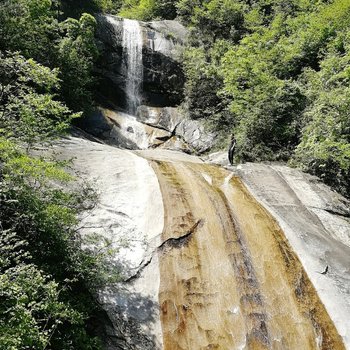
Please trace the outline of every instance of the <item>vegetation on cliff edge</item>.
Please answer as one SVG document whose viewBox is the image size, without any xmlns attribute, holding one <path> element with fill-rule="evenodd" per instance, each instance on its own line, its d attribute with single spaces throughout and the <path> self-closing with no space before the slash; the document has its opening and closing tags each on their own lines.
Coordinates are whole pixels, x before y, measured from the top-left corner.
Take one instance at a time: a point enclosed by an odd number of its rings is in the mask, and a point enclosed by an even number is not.
<svg viewBox="0 0 350 350">
<path fill-rule="evenodd" d="M 185 70 L 187 78 L 185 90 L 185 107 L 192 118 L 204 120 L 228 142 L 233 133 L 237 140 L 236 161 L 284 160 L 318 176 L 346 196 L 350 196 L 350 118 L 349 113 L 350 45 L 350 3 L 346 0 L 255 0 L 180 0 L 176 1 L 150 0 L 124 0 L 121 14 L 140 19 L 165 18 L 170 19 L 176 17 L 186 25 L 191 33 L 189 45 L 184 55 Z M 167 3 L 171 13 L 161 13 L 162 3 Z"/>
<path fill-rule="evenodd" d="M 94 40 L 95 20 L 91 14 L 83 14 L 77 19 L 67 18 L 60 12 L 61 2 L 47 0 L 4 0 L 0 4 L 0 219 L 0 349 L 8 350 L 29 349 L 99 349 L 101 343 L 92 330 L 91 325 L 100 311 L 93 295 L 96 288 L 102 285 L 109 274 L 104 265 L 105 254 L 89 248 L 77 233 L 79 213 L 92 207 L 95 202 L 95 193 L 88 184 L 72 185 L 76 180 L 66 172 L 68 162 L 61 162 L 52 157 L 33 156 L 35 149 L 63 135 L 71 126 L 71 122 L 91 107 L 94 80 L 92 72 L 94 61 L 98 54 Z"/>
</svg>

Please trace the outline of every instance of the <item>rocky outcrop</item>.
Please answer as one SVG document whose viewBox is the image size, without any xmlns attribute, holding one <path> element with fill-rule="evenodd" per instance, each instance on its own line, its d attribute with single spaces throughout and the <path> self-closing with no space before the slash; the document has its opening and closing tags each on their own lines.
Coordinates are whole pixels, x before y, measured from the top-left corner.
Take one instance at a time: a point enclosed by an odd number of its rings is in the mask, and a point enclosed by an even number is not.
<svg viewBox="0 0 350 350">
<path fill-rule="evenodd" d="M 184 118 L 183 114 L 176 108 L 167 107 L 161 108 L 143 106 L 139 106 L 137 113 L 137 119 L 141 122 L 148 125 L 166 130 L 173 133 L 177 127 Z"/>
<path fill-rule="evenodd" d="M 91 181 L 99 194 L 99 199 L 95 209 L 81 216 L 80 231 L 81 235 L 92 234 L 98 234 L 111 242 L 109 248 L 115 249 L 116 254 L 108 263 L 115 266 L 115 271 L 120 273 L 121 277 L 125 282 L 109 286 L 99 292 L 98 299 L 111 320 L 106 326 L 107 337 L 103 339 L 108 350 L 123 350 L 130 349 L 151 350 L 161 348 L 162 339 L 157 292 L 159 282 L 157 255 L 152 254 L 161 241 L 160 236 L 163 229 L 163 204 L 157 178 L 146 160 L 130 152 L 80 138 L 70 138 L 55 144 L 55 151 L 60 153 L 61 159 L 74 159 L 73 168 L 78 171 L 80 179 Z"/>
<path fill-rule="evenodd" d="M 85 178 L 94 182 L 100 193 L 99 204 L 82 219 L 81 234 L 96 232 L 105 236 L 117 249 L 113 264 L 121 270 L 122 282 L 99 291 L 99 299 L 111 319 L 108 330 L 108 349 L 194 349 L 207 348 L 230 349 L 241 348 L 258 349 L 343 349 L 350 346 L 349 330 L 350 296 L 349 284 L 350 240 L 349 202 L 312 178 L 294 169 L 279 165 L 247 164 L 229 170 L 203 163 L 199 158 L 167 150 L 126 151 L 82 139 L 72 138 L 55 145 L 64 160 L 74 158 L 74 168 Z M 129 242 L 126 246 L 120 243 Z"/>
<path fill-rule="evenodd" d="M 165 129 L 153 127 L 149 125 L 139 122 L 136 117 L 120 111 L 115 111 L 102 108 L 98 108 L 85 119 L 82 125 L 83 129 L 102 140 L 108 144 L 117 146 L 121 148 L 133 150 L 152 148 L 158 147 L 171 137 L 171 133 Z"/>
<path fill-rule="evenodd" d="M 187 38 L 187 33 L 184 27 L 175 21 L 158 21 L 146 23 L 140 22 L 143 38 L 143 47 L 142 51 L 143 61 L 142 103 L 154 106 L 172 106 L 177 105 L 183 100 L 183 87 L 185 79 L 179 57 L 181 52 L 181 48 Z M 101 101 L 107 101 L 124 108 L 126 99 L 125 90 L 125 83 L 127 75 L 125 63 L 123 60 L 123 49 L 122 45 L 123 35 L 123 19 L 115 16 L 107 15 L 98 15 L 97 20 L 98 24 L 96 37 L 101 54 L 96 70 L 96 74 L 98 74 L 100 79 L 100 91 Z"/>
<path fill-rule="evenodd" d="M 123 112 L 101 108 L 97 109 L 82 121 L 81 127 L 88 132 L 104 141 L 105 143 L 123 148 L 134 150 L 140 149 L 157 148 L 173 150 L 189 153 L 201 154 L 211 148 L 215 143 L 215 134 L 208 132 L 200 122 L 187 119 L 178 108 L 167 107 L 162 108 L 142 106 L 138 108 L 136 116 L 129 115 Z"/>
<path fill-rule="evenodd" d="M 350 320 L 348 316 L 350 311 L 350 202 L 332 190 L 315 177 L 283 165 L 273 164 L 258 164 L 249 163 L 237 166 L 237 172 L 257 200 L 261 202 L 278 221 L 291 245 L 297 253 L 310 279 L 317 290 L 323 303 L 331 316 L 346 344 L 350 349 Z M 327 273 L 321 274 L 328 265 Z"/>
<path fill-rule="evenodd" d="M 140 106 L 137 115 L 138 120 L 145 124 L 164 129 L 170 132 L 174 136 L 182 140 L 187 145 L 187 149 L 193 153 L 201 154 L 212 148 L 215 144 L 216 135 L 212 132 L 208 131 L 200 121 L 191 120 L 185 116 L 183 112 L 178 108 L 152 108 L 144 106 Z M 168 149 L 173 149 L 169 143 Z"/>
<path fill-rule="evenodd" d="M 185 117 L 180 108 L 174 107 L 182 103 L 184 79 L 180 57 L 181 49 L 187 38 L 187 31 L 182 25 L 175 21 L 168 21 L 140 22 L 126 20 L 110 15 L 98 15 L 97 38 L 102 55 L 95 71 L 101 79 L 101 87 L 99 91 L 101 98 L 101 103 L 114 110 L 100 108 L 83 121 L 80 126 L 97 137 L 101 138 L 110 144 L 129 149 L 137 149 L 158 148 L 182 151 L 188 153 L 202 154 L 213 147 L 216 139 L 216 135 L 207 131 L 202 123 Z M 142 44 L 142 57 L 139 63 L 133 61 L 140 58 L 139 44 L 134 49 L 124 47 L 126 38 Z M 125 34 L 133 33 L 133 29 L 138 33 L 135 37 Z M 121 112 L 126 110 L 135 117 Z M 144 68 L 139 72 L 139 67 Z M 142 80 L 141 84 L 137 83 Z"/>
</svg>

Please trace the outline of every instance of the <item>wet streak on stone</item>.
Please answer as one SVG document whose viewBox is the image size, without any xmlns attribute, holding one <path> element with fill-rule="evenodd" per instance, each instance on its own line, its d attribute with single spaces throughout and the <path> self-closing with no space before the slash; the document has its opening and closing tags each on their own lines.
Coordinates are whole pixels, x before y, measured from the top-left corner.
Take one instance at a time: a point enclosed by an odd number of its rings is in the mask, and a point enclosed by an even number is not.
<svg viewBox="0 0 350 350">
<path fill-rule="evenodd" d="M 222 169 L 206 165 L 196 165 L 196 168 L 202 172 L 204 167 L 207 173 L 214 178 L 213 182 L 216 187 L 229 189 L 224 191 L 224 195 L 237 223 L 242 223 L 252 221 L 250 225 L 238 225 L 243 230 L 242 234 L 248 249 L 254 256 L 252 262 L 254 266 L 265 265 L 268 269 L 260 270 L 258 276 L 261 285 L 260 290 L 269 305 L 265 306 L 268 318 L 272 349 L 293 349 L 301 346 L 305 349 L 344 349 L 344 344 L 310 280 L 280 227 L 271 215 L 256 201 L 238 178 L 231 175 L 231 180 L 223 187 L 223 178 L 229 178 L 229 173 Z M 273 289 L 279 286 L 270 283 L 276 283 L 276 272 L 289 286 L 284 287 L 284 292 L 292 297 L 289 301 L 298 308 L 298 313 L 288 315 L 290 320 L 282 321 L 284 317 L 284 309 L 278 314 L 278 306 L 270 300 L 277 300 L 282 297 L 282 304 L 279 302 L 281 308 L 284 299 L 283 295 L 274 295 Z M 265 249 L 265 255 L 262 255 L 259 246 Z M 269 253 L 266 257 L 266 246 Z M 295 343 L 293 339 L 301 340 Z M 292 306 L 289 312 L 294 311 Z M 271 268 L 271 262 L 275 267 Z M 311 335 L 307 328 L 311 329 Z M 286 309 L 290 307 L 287 303 Z"/>
<path fill-rule="evenodd" d="M 270 230 L 271 234 L 277 245 L 281 258 L 284 263 L 285 273 L 291 290 L 293 291 L 300 313 L 304 315 L 306 319 L 309 319 L 314 329 L 315 339 L 315 345 L 311 347 L 319 349 L 326 350 L 345 349 L 343 342 L 318 295 L 314 287 L 306 273 L 299 259 L 293 250 L 279 226 L 273 217 L 262 206 L 258 205 L 260 211 L 262 216 L 267 216 L 273 225 Z M 237 188 L 244 193 L 248 201 L 257 203 L 242 183 L 238 178 L 234 178 L 230 181 L 230 185 Z"/>
<path fill-rule="evenodd" d="M 320 340 L 320 349 L 324 350 L 345 349 L 342 341 L 331 320 L 312 283 L 303 268 L 301 263 L 296 255 L 292 250 L 282 231 L 280 230 L 274 230 L 273 232 L 275 239 L 278 243 L 279 248 L 285 262 L 286 270 L 291 288 L 294 292 L 301 310 L 304 312 L 311 321 L 317 336 Z"/>
<path fill-rule="evenodd" d="M 188 194 L 185 192 L 183 184 L 174 174 L 176 174 L 175 170 L 170 163 L 154 160 L 152 162 L 153 166 L 164 178 L 166 180 L 169 187 L 168 191 L 171 195 L 171 200 L 175 203 L 180 202 L 186 209 L 181 218 L 180 219 L 180 223 L 174 227 L 175 229 L 171 232 L 171 236 L 164 236 L 165 232 L 163 232 L 163 242 L 168 239 L 178 238 L 191 229 L 196 223 L 194 218 L 190 207 L 185 199 Z M 171 217 L 171 213 L 165 213 L 165 217 Z"/>
<path fill-rule="evenodd" d="M 157 173 L 164 201 L 165 223 L 162 242 L 182 242 L 172 247 L 165 243 L 166 249 L 159 250 L 160 276 L 159 300 L 161 307 L 161 319 L 163 331 L 164 350 L 245 349 L 253 350 L 262 349 L 344 350 L 342 341 L 301 264 L 275 220 L 250 194 L 238 178 L 233 178 L 230 182 L 223 181 L 231 174 L 222 169 L 203 164 L 154 162 L 152 166 Z M 197 226 L 193 235 L 191 228 L 200 221 L 204 224 Z"/>
<path fill-rule="evenodd" d="M 161 276 L 159 298 L 161 309 L 161 319 L 163 331 L 163 342 L 165 350 L 210 349 L 233 349 L 241 339 L 236 338 L 233 334 L 239 334 L 242 327 L 239 315 L 236 325 L 232 324 L 234 318 L 229 312 L 235 299 L 231 295 L 235 293 L 234 285 L 226 282 L 225 277 L 221 276 L 221 271 L 213 269 L 209 261 L 213 249 L 219 249 L 220 253 L 226 247 L 222 237 L 218 243 L 222 248 L 210 245 L 209 240 L 216 242 L 216 236 L 209 236 L 207 220 L 215 221 L 216 213 L 198 210 L 203 203 L 194 203 L 192 190 L 197 192 L 199 188 L 193 189 L 187 175 L 188 168 L 183 165 L 175 165 L 164 162 L 151 162 L 158 175 L 165 205 L 165 229 L 163 233 L 163 241 L 170 240 L 172 235 L 179 237 L 178 232 L 182 229 L 182 234 L 197 222 L 195 234 L 192 234 L 186 244 L 176 248 L 159 251 L 160 270 Z M 228 258 L 224 256 L 222 260 L 229 265 Z M 199 215 L 206 215 L 205 220 L 200 220 Z M 215 263 L 220 263 L 219 256 Z M 195 214 L 188 215 L 189 210 Z M 223 281 L 219 285 L 216 281 Z M 215 215 L 211 219 L 209 215 Z"/>
<path fill-rule="evenodd" d="M 253 348 L 258 342 L 262 347 L 270 348 L 271 343 L 267 325 L 267 317 L 264 305 L 263 298 L 259 289 L 259 282 L 256 276 L 249 251 L 245 242 L 243 233 L 231 209 L 228 204 L 227 199 L 220 189 L 215 188 L 217 195 L 226 208 L 226 212 L 229 216 L 231 225 L 230 230 L 224 231 L 227 244 L 228 255 L 231 261 L 233 270 L 241 296 L 240 302 L 242 311 L 245 315 L 247 346 Z M 214 207 L 218 201 L 218 198 L 211 198 Z"/>
</svg>

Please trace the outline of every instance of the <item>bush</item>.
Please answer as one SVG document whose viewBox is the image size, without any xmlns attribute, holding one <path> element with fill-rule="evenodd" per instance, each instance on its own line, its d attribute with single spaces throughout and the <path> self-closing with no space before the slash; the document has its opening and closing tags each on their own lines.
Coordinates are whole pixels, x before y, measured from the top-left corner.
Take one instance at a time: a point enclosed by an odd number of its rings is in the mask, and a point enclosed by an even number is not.
<svg viewBox="0 0 350 350">
<path fill-rule="evenodd" d="M 300 166 L 304 169 L 320 177 L 327 183 L 331 185 L 346 196 L 350 196 L 350 90 L 348 86 L 350 79 L 350 72 L 349 68 L 350 54 L 348 43 L 343 45 L 338 42 L 332 48 L 332 53 L 322 62 L 320 71 L 307 70 L 302 78 L 306 80 L 305 87 L 305 92 L 309 100 L 309 105 L 303 116 L 304 124 L 301 143 L 297 147 L 292 163 Z M 340 48 L 341 53 L 337 52 Z"/>
<path fill-rule="evenodd" d="M 5 349 L 34 348 L 66 349 L 99 349 L 98 341 L 88 333 L 86 324 L 98 309 L 91 292 L 104 283 L 109 276 L 108 265 L 104 264 L 106 256 L 103 247 L 98 251 L 82 249 L 84 242 L 77 233 L 78 214 L 93 205 L 95 196 L 90 187 L 80 186 L 79 191 L 65 190 L 74 179 L 63 170 L 68 164 L 52 160 L 29 156 L 33 145 L 53 140 L 65 131 L 74 116 L 65 105 L 55 100 L 54 91 L 59 89 L 59 80 L 56 72 L 18 54 L 0 55 L 1 96 L 0 103 L 1 114 L 0 123 L 0 310 L 0 347 Z M 25 146 L 26 153 L 21 149 Z"/>
<path fill-rule="evenodd" d="M 30 157 L 24 154 L 12 143 L 0 137 L 0 162 L 1 166 L 0 181 L 0 281 L 0 296 L 1 300 L 0 313 L 0 347 L 12 349 L 27 348 L 40 348 L 65 349 L 70 344 L 76 349 L 98 349 L 98 341 L 87 334 L 85 321 L 97 308 L 89 291 L 100 278 L 92 278 L 98 262 L 97 258 L 90 257 L 90 262 L 84 257 L 88 255 L 80 249 L 82 243 L 76 233 L 77 215 L 86 199 L 85 193 L 71 192 L 62 189 L 63 184 L 73 179 L 56 163 Z"/>
<path fill-rule="evenodd" d="M 176 10 L 175 6 L 176 2 L 175 0 L 125 0 L 119 14 L 119 15 L 123 17 L 133 19 L 145 21 L 150 21 L 156 19 L 174 19 L 176 16 Z"/>
<path fill-rule="evenodd" d="M 2 111 L 0 118 L 0 135 L 4 136 L 8 139 L 20 140 L 26 144 L 29 149 L 35 143 L 41 141 L 46 141 L 62 134 L 70 125 L 71 120 L 79 116 L 79 114 L 72 114 L 68 108 L 63 104 L 55 99 L 59 89 L 58 71 L 50 69 L 37 63 L 31 59 L 27 60 L 21 55 L 9 53 L 6 55 L 0 52 L 0 86 L 2 92 L 0 96 L 0 104 Z"/>
</svg>

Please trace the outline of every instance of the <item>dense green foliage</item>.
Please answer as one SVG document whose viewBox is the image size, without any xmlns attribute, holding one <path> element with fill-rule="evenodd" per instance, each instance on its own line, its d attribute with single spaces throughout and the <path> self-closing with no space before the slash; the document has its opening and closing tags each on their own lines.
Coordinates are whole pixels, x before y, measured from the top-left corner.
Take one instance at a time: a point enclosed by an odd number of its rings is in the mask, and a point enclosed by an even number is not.
<svg viewBox="0 0 350 350">
<path fill-rule="evenodd" d="M 156 19 L 174 19 L 176 16 L 176 0 L 122 0 L 122 6 L 119 14 L 123 17 L 134 19 L 140 19 L 138 20 L 148 21 Z"/>
<path fill-rule="evenodd" d="M 71 18 L 64 21 L 59 21 L 61 14 L 57 3 L 50 0 L 6 0 L 0 3 L 0 20 L 2 24 L 0 28 L 0 51 L 17 51 L 27 58 L 32 58 L 42 64 L 52 68 L 58 68 L 58 76 L 61 81 L 62 88 L 60 92 L 62 98 L 73 111 L 87 110 L 91 107 L 94 81 L 92 74 L 93 64 L 97 57 L 97 50 L 94 39 L 95 20 L 91 14 L 83 14 L 79 20 Z"/>
<path fill-rule="evenodd" d="M 57 2 L 60 9 L 63 13 L 64 18 L 69 17 L 78 18 L 84 13 L 90 13 L 92 14 L 100 12 L 106 12 L 113 13 L 117 12 L 120 8 L 122 4 L 122 0 L 61 0 Z"/>
<path fill-rule="evenodd" d="M 18 140 L 22 141 L 29 147 L 39 141 L 43 141 L 59 135 L 67 129 L 70 125 L 71 119 L 79 115 L 73 115 L 65 105 L 55 99 L 55 92 L 57 93 L 59 85 L 58 72 L 36 63 L 33 59 L 26 60 L 23 56 L 16 54 L 4 55 L 0 53 L 0 80 L 1 84 L 0 107 L 1 112 L 0 119 L 0 135 L 10 140 Z"/>
<path fill-rule="evenodd" d="M 98 349 L 98 341 L 87 334 L 85 327 L 86 318 L 94 312 L 95 305 L 88 289 L 89 268 L 96 264 L 88 264 L 75 233 L 77 212 L 83 208 L 83 194 L 70 192 L 52 186 L 52 181 L 63 184 L 72 179 L 56 163 L 29 157 L 21 152 L 14 144 L 0 137 L 0 160 L 1 164 L 0 199 L 1 208 L 0 217 L 0 300 L 0 349 L 71 349 Z"/>
<path fill-rule="evenodd" d="M 348 105 L 349 101 L 349 63 L 350 3 L 345 0 L 323 1 L 307 0 L 247 1 L 181 0 L 177 3 L 178 14 L 191 31 L 191 41 L 184 58 L 187 79 L 186 90 L 186 106 L 192 118 L 204 118 L 216 130 L 227 135 L 234 134 L 237 140 L 236 160 L 288 160 L 293 164 L 319 176 L 346 195 L 350 196 L 350 162 L 349 143 L 350 137 Z"/>
<path fill-rule="evenodd" d="M 111 275 L 105 262 L 108 254 L 108 245 L 95 249 L 78 235 L 78 214 L 94 205 L 95 195 L 91 188 L 83 183 L 78 186 L 74 185 L 75 180 L 63 170 L 70 165 L 50 158 L 35 157 L 33 148 L 51 141 L 65 133 L 71 126 L 71 122 L 91 107 L 93 99 L 93 66 L 98 54 L 94 39 L 96 19 L 90 14 L 81 14 L 78 2 L 71 8 L 66 4 L 65 10 L 79 14 L 78 19 L 68 18 L 59 10 L 65 6 L 60 1 L 40 0 L 5 0 L 0 3 L 0 224 L 0 349 L 8 350 L 31 349 L 100 349 L 100 342 L 91 332 L 89 325 L 100 309 L 93 296 L 95 288 L 100 287 Z M 101 1 L 97 4 L 105 6 L 106 2 Z"/>
</svg>

